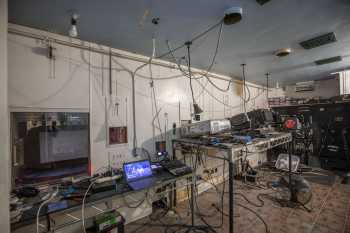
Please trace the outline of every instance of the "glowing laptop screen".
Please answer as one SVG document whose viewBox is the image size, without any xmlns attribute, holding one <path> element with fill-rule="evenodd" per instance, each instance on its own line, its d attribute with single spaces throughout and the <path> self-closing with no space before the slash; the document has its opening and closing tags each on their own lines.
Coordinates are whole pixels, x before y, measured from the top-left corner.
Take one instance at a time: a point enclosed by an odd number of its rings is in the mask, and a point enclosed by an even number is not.
<svg viewBox="0 0 350 233">
<path fill-rule="evenodd" d="M 141 160 L 143 161 L 138 161 L 124 164 L 123 167 L 124 172 L 126 177 L 126 180 L 129 181 L 139 179 L 146 177 L 152 176 L 152 171 L 150 163 L 148 160 Z"/>
</svg>

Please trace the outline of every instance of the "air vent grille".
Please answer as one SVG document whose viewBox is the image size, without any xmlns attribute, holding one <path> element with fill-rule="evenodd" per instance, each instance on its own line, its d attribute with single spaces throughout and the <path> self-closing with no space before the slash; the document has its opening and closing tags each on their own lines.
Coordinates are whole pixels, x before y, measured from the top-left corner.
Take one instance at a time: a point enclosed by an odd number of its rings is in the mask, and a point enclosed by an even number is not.
<svg viewBox="0 0 350 233">
<path fill-rule="evenodd" d="M 310 49 L 318 47 L 331 43 L 336 42 L 336 37 L 334 32 L 331 32 L 308 40 L 301 42 L 300 45 L 305 49 Z"/>
<path fill-rule="evenodd" d="M 266 3 L 270 1 L 271 0 L 256 0 L 260 5 L 264 5 Z"/>
<path fill-rule="evenodd" d="M 318 65 L 322 65 L 336 62 L 342 61 L 342 57 L 340 56 L 336 56 L 334 57 L 329 58 L 318 60 L 317 60 L 314 62 Z"/>
</svg>

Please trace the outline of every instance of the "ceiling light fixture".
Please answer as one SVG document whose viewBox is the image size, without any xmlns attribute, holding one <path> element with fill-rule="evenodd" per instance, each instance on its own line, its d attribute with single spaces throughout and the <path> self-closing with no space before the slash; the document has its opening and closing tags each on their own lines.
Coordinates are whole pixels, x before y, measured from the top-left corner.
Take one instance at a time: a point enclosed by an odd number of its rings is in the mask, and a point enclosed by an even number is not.
<svg viewBox="0 0 350 233">
<path fill-rule="evenodd" d="M 69 30 L 69 36 L 72 37 L 77 37 L 78 35 L 77 25 L 77 21 L 79 17 L 79 15 L 75 13 L 73 13 L 71 17 L 71 26 Z"/>
<path fill-rule="evenodd" d="M 188 73 L 189 77 L 190 85 L 191 94 L 193 107 L 194 113 L 195 116 L 201 114 L 203 111 L 200 107 L 196 102 L 194 95 L 194 93 L 192 83 L 192 79 L 191 64 L 190 47 L 192 44 L 192 42 L 191 41 L 187 41 L 185 44 L 187 48 L 188 67 Z"/>
<path fill-rule="evenodd" d="M 287 56 L 292 52 L 291 48 L 283 48 L 278 50 L 273 54 L 278 57 L 283 57 Z"/>
<path fill-rule="evenodd" d="M 203 113 L 203 111 L 197 103 L 194 103 L 193 106 L 194 110 L 193 108 L 194 112 L 194 114 L 197 115 Z"/>
</svg>

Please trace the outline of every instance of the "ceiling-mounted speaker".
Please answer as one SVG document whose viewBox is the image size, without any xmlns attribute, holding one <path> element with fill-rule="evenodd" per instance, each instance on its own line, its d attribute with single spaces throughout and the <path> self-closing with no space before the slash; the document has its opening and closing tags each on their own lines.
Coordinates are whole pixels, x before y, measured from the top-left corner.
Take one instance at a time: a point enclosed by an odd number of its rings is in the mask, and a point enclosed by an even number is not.
<svg viewBox="0 0 350 233">
<path fill-rule="evenodd" d="M 224 20 L 225 25 L 231 25 L 236 23 L 240 21 L 241 21 L 242 17 L 243 11 L 241 7 L 231 7 L 225 11 L 225 15 L 223 20 Z"/>
<path fill-rule="evenodd" d="M 271 0 L 255 0 L 261 5 L 263 5 L 270 1 Z"/>
</svg>

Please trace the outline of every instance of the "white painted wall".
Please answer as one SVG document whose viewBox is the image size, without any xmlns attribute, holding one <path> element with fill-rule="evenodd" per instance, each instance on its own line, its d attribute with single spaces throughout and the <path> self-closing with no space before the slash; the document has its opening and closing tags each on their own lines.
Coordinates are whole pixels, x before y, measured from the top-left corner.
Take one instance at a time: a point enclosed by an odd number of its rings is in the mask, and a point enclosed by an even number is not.
<svg viewBox="0 0 350 233">
<path fill-rule="evenodd" d="M 283 88 L 271 88 L 269 91 L 269 98 L 278 97 L 285 97 L 286 94 Z"/>
<path fill-rule="evenodd" d="M 0 128 L 0 179 L 0 228 L 2 233 L 10 233 L 9 206 L 10 170 L 9 167 L 10 162 L 9 149 L 9 125 L 7 89 L 7 82 L 8 78 L 7 67 L 7 24 L 8 20 L 7 13 L 8 11 L 7 0 L 0 0 L 0 123 L 1 121 Z"/>
<path fill-rule="evenodd" d="M 93 171 L 108 164 L 108 156 L 112 160 L 115 166 L 120 167 L 123 162 L 133 159 L 131 154 L 133 133 L 132 126 L 132 79 L 130 74 L 142 63 L 132 60 L 113 56 L 112 69 L 113 67 L 112 97 L 108 92 L 109 71 L 108 66 L 109 57 L 98 53 L 51 43 L 56 49 L 56 66 L 54 78 L 50 77 L 50 60 L 44 55 L 45 47 L 41 41 L 10 33 L 8 42 L 9 54 L 9 101 L 11 109 L 15 111 L 52 109 L 89 111 L 91 115 L 91 159 Z M 159 116 L 160 123 L 163 133 L 165 127 L 171 130 L 173 122 L 179 126 L 179 108 L 182 121 L 190 118 L 190 105 L 191 101 L 189 84 L 189 80 L 181 75 L 177 69 L 172 69 L 158 65 L 151 65 L 158 106 L 161 110 Z M 202 115 L 202 120 L 228 117 L 242 111 L 242 99 L 236 94 L 241 85 L 234 82 L 228 92 L 224 93 L 216 89 L 203 78 L 199 81 L 193 81 L 195 95 L 199 104 L 205 111 Z M 151 97 L 150 78 L 150 71 L 148 65 L 139 71 L 135 81 L 136 97 L 136 117 L 137 143 L 139 147 L 144 147 L 152 152 L 154 147 L 152 120 L 155 115 L 154 104 Z M 108 146 L 107 139 L 106 123 L 111 126 L 127 125 L 128 129 L 128 144 L 115 146 Z M 266 95 L 254 85 L 250 88 L 251 94 L 251 100 L 248 105 L 249 109 L 261 107 L 266 107 Z M 65 37 L 16 25 L 10 25 L 11 29 L 15 29 L 66 41 L 71 40 Z M 224 88 L 229 82 L 219 79 L 212 79 L 217 85 Z M 146 58 L 141 56 L 123 51 L 111 49 L 115 52 L 140 58 Z M 109 50 L 109 48 L 90 43 L 91 48 L 100 48 Z M 119 103 L 118 116 L 114 107 L 117 99 Z M 157 129 L 156 134 L 160 138 L 160 133 Z M 166 139 L 171 140 L 170 132 Z M 87 42 L 76 41 L 79 43 L 88 44 Z M 231 78 L 222 76 L 225 80 Z M 178 78 L 168 79 L 174 76 Z M 204 86 L 204 90 L 200 84 Z"/>
<path fill-rule="evenodd" d="M 57 108 L 66 109 L 80 109 L 88 111 L 89 107 L 89 84 L 87 64 L 81 62 L 80 50 L 57 44 L 53 44 L 55 48 L 54 53 L 56 57 L 54 61 L 47 59 L 47 42 L 40 41 L 10 34 L 9 33 L 8 44 L 9 53 L 8 57 L 10 81 L 9 82 L 9 104 L 12 109 L 36 109 L 40 108 L 45 109 L 49 108 L 53 109 Z"/>
</svg>

